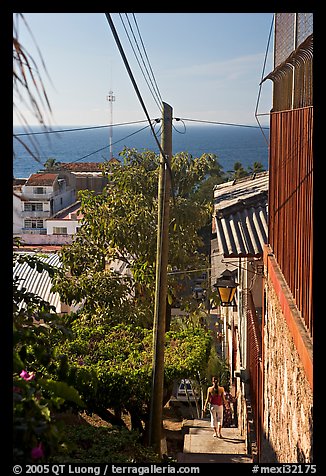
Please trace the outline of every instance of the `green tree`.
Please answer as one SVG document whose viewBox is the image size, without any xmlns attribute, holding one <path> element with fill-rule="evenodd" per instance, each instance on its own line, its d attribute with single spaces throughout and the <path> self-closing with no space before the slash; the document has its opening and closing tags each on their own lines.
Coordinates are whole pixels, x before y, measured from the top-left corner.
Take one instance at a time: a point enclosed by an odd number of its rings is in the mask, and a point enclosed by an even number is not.
<svg viewBox="0 0 326 476">
<path fill-rule="evenodd" d="M 253 166 L 249 166 L 248 169 L 248 171 L 252 174 L 256 173 L 260 173 L 260 172 L 264 171 L 264 167 L 262 163 L 260 162 L 255 161 L 253 164 Z"/>
<path fill-rule="evenodd" d="M 115 425 L 125 426 L 120 414 L 128 412 L 131 418 L 132 429 L 137 429 L 146 439 L 150 408 L 152 360 L 152 330 L 133 325 L 120 324 L 115 326 L 104 323 L 89 323 L 86 327 L 78 316 L 71 324 L 72 337 L 67 339 L 65 343 L 59 343 L 56 347 L 55 352 L 57 356 L 57 375 L 78 390 L 86 404 L 87 412 L 96 414 Z M 165 391 L 164 398 L 164 404 L 169 400 L 172 391 L 173 381 L 186 375 L 195 378 L 199 372 L 203 373 L 207 363 L 211 342 L 211 336 L 201 328 L 178 331 L 170 331 L 166 333 L 165 367 L 164 382 Z"/>
<path fill-rule="evenodd" d="M 55 158 L 51 157 L 49 157 L 44 164 L 45 171 L 46 170 L 51 170 L 60 168 L 60 166 L 61 162 L 56 160 Z"/>
<path fill-rule="evenodd" d="M 126 278 L 120 280 L 119 284 L 106 273 L 103 280 L 99 297 L 113 295 L 121 292 L 121 286 L 128 287 L 128 293 L 133 295 L 133 315 L 138 310 L 145 320 L 141 324 L 151 328 L 155 274 L 157 213 L 157 193 L 159 156 L 150 150 L 140 153 L 133 149 L 124 149 L 121 154 L 124 164 L 110 164 L 105 167 L 111 181 L 108 187 L 100 196 L 86 190 L 81 193 L 81 210 L 84 217 L 80 231 L 71 245 L 63 247 L 61 255 L 69 274 L 58 283 L 56 288 L 68 302 L 86 300 L 86 305 L 96 297 L 96 290 L 93 285 L 91 294 L 89 291 L 93 277 L 99 282 L 107 264 L 116 259 L 124 261 L 128 266 L 132 276 L 132 282 Z M 189 154 L 181 153 L 172 157 L 171 165 L 173 189 L 173 195 L 170 200 L 169 260 L 169 271 L 206 267 L 205 255 L 199 252 L 204 242 L 199 232 L 205 225 L 209 224 L 211 215 L 211 203 L 197 200 L 199 187 L 207 180 L 211 172 L 216 175 L 216 156 L 205 154 L 199 158 L 194 158 Z M 169 278 L 169 294 L 175 297 L 177 284 L 180 284 L 180 275 L 176 278 L 170 273 Z M 119 313 L 119 320 L 130 320 L 130 312 L 123 315 Z M 183 279 L 188 279 L 186 273 Z"/>
<path fill-rule="evenodd" d="M 93 411 L 112 422 L 122 424 L 120 415 L 123 410 L 130 413 L 133 426 L 146 434 L 146 430 L 151 386 L 153 301 L 155 282 L 156 237 L 157 219 L 157 190 L 159 157 L 151 151 L 140 153 L 133 149 L 123 149 L 123 164 L 108 164 L 106 170 L 110 179 L 109 185 L 100 196 L 86 190 L 81 193 L 82 226 L 73 243 L 64 247 L 61 252 L 64 273 L 56 279 L 55 288 L 67 302 L 82 302 L 83 306 L 71 323 L 73 337 L 57 347 L 58 361 L 58 376 L 76 387 L 87 403 L 88 411 Z M 169 270 L 185 270 L 206 264 L 205 257 L 198 252 L 203 243 L 198 231 L 210 220 L 210 206 L 196 201 L 196 192 L 216 165 L 214 157 L 206 155 L 196 159 L 185 153 L 173 157 L 171 162 L 173 193 L 171 199 L 170 222 Z M 210 338 L 206 330 L 197 328 L 179 332 L 171 331 L 166 333 L 165 390 L 166 402 L 170 397 L 173 380 L 184 376 L 195 377 L 205 368 L 209 354 Z M 110 270 L 110 263 L 116 259 L 125 261 L 131 276 L 120 276 Z M 170 294 L 176 292 L 176 276 L 169 275 Z"/>
<path fill-rule="evenodd" d="M 249 175 L 249 172 L 245 170 L 242 164 L 242 163 L 237 161 L 237 162 L 234 163 L 233 170 L 229 171 L 228 170 L 229 178 L 232 180 L 234 180 L 242 178 Z"/>
</svg>

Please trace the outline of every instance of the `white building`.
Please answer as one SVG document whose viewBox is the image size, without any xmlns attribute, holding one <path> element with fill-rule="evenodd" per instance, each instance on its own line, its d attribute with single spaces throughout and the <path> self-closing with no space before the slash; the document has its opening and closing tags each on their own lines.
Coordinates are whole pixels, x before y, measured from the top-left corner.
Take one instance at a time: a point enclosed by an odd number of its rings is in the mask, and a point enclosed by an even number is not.
<svg viewBox="0 0 326 476">
<path fill-rule="evenodd" d="M 60 210 L 62 210 L 76 201 L 75 177 L 67 171 L 61 172 L 55 173 L 49 173 L 45 172 L 33 174 L 27 179 L 18 179 L 14 180 L 13 201 L 13 232 L 14 236 L 29 235 L 44 235 L 47 233 L 46 224 L 46 220 L 50 218 Z"/>
<path fill-rule="evenodd" d="M 47 235 L 54 235 L 58 236 L 62 235 L 66 236 L 68 235 L 72 236 L 76 234 L 80 226 L 80 221 L 82 217 L 80 210 L 80 202 L 78 201 L 68 207 L 55 214 L 53 217 L 46 220 L 46 225 Z"/>
</svg>

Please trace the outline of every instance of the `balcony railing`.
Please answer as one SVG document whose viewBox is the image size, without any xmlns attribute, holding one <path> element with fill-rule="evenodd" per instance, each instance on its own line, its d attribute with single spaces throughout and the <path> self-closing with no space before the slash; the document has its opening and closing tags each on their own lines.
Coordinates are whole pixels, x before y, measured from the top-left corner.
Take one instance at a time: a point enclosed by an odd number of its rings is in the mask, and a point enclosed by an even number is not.
<svg viewBox="0 0 326 476">
<path fill-rule="evenodd" d="M 47 233 L 47 229 L 45 228 L 22 228 L 22 233 L 25 234 L 39 234 L 46 235 Z"/>
<path fill-rule="evenodd" d="M 60 195 L 64 195 L 72 191 L 74 188 L 68 186 L 64 189 L 55 190 L 49 191 L 46 193 L 41 193 L 43 194 L 38 193 L 34 193 L 33 190 L 27 190 L 25 189 L 22 194 L 22 197 L 29 200 L 42 201 L 46 200 L 47 201 L 51 198 Z"/>
<path fill-rule="evenodd" d="M 38 219 L 48 218 L 52 215 L 51 214 L 50 210 L 46 211 L 30 211 L 24 210 L 23 212 L 22 210 L 21 216 L 24 218 L 40 218 Z"/>
</svg>

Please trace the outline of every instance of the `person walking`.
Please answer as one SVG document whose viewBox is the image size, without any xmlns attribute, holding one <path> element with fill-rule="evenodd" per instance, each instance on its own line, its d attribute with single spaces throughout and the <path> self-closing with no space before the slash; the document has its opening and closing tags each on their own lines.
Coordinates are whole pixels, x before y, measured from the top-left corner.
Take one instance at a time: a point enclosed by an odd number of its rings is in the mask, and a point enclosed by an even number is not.
<svg viewBox="0 0 326 476">
<path fill-rule="evenodd" d="M 210 403 L 211 426 L 214 430 L 213 437 L 218 437 L 222 438 L 222 434 L 221 431 L 223 423 L 223 405 L 226 404 L 225 393 L 224 387 L 220 386 L 218 378 L 214 376 L 212 379 L 212 384 L 207 390 L 207 397 L 203 407 L 203 411 L 205 414 L 207 407 L 208 403 Z"/>
</svg>

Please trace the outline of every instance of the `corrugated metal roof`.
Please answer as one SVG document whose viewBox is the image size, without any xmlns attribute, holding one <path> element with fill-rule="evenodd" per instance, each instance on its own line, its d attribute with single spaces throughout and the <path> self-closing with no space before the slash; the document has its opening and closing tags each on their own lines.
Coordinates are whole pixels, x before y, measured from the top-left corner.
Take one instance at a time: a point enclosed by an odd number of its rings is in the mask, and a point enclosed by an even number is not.
<svg viewBox="0 0 326 476">
<path fill-rule="evenodd" d="M 56 308 L 56 312 L 61 312 L 61 305 L 59 293 L 52 293 L 51 291 L 52 283 L 51 278 L 46 270 L 39 272 L 34 268 L 33 268 L 26 263 L 16 263 L 13 269 L 13 277 L 17 277 L 21 278 L 18 288 L 20 289 L 24 287 L 27 291 L 35 294 Z M 52 266 L 59 267 L 62 267 L 58 254 L 50 254 L 46 256 L 39 256 L 40 260 Z M 35 255 L 37 253 L 22 253 L 24 254 Z"/>
<path fill-rule="evenodd" d="M 216 216 L 216 228 L 219 250 L 223 253 L 224 257 L 260 257 L 263 252 L 263 246 L 267 241 L 267 199 L 265 205 L 252 206 L 229 214 Z"/>
<path fill-rule="evenodd" d="M 268 199 L 268 172 L 264 172 L 253 176 L 247 177 L 238 181 L 229 182 L 216 186 L 214 191 L 215 227 L 218 243 L 218 251 L 226 257 L 262 257 L 264 243 L 267 243 L 268 225 L 267 211 Z"/>
<path fill-rule="evenodd" d="M 26 263 L 16 263 L 13 269 L 13 278 L 17 277 L 21 278 L 18 289 L 25 287 L 27 291 L 35 294 L 56 308 L 57 313 L 61 313 L 61 303 L 59 293 L 51 293 L 52 283 L 51 278 L 45 269 L 41 273 Z M 38 256 L 40 260 L 54 267 L 63 267 L 58 254 L 54 253 L 50 253 L 45 256 L 38 253 L 30 252 L 19 252 L 17 253 L 34 256 Z M 131 276 L 131 273 L 125 262 L 120 260 L 116 260 L 110 263 L 110 269 L 121 274 L 122 275 Z"/>
</svg>

